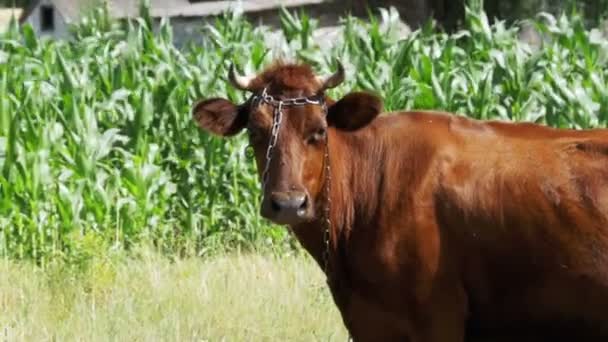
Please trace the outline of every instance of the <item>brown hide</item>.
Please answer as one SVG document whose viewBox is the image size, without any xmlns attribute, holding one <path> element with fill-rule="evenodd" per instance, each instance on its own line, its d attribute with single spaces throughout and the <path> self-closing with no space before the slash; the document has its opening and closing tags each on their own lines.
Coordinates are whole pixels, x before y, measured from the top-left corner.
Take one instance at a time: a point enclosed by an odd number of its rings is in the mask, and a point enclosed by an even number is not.
<svg viewBox="0 0 608 342">
<path fill-rule="evenodd" d="M 537 125 L 478 121 L 440 113 L 412 112 L 381 116 L 365 128 L 352 134 L 330 129 L 330 151 L 332 172 L 332 220 L 334 224 L 331 272 L 336 272 L 331 287 L 345 322 L 355 341 L 462 341 L 465 335 L 499 337 L 514 341 L 573 340 L 607 341 L 608 333 L 608 130 L 575 131 L 553 129 Z M 322 248 L 321 225 L 310 224 L 293 227 L 295 234 L 309 252 L 319 260 Z"/>
</svg>

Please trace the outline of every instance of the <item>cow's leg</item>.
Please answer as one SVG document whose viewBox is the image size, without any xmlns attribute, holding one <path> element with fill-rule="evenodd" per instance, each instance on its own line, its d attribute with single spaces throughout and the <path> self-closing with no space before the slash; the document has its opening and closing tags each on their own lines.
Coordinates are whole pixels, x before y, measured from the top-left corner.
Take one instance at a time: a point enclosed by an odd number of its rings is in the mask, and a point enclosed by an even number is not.
<svg viewBox="0 0 608 342">
<path fill-rule="evenodd" d="M 383 311 L 379 306 L 356 294 L 349 295 L 348 307 L 340 310 L 342 313 L 344 321 L 354 342 L 370 342 L 374 341 L 401 342 L 411 342 L 408 335 L 406 323 L 402 316 L 397 315 Z"/>
<path fill-rule="evenodd" d="M 417 310 L 410 315 L 400 315 L 383 311 L 377 306 L 354 294 L 351 298 L 348 312 L 345 312 L 345 322 L 354 342 L 380 341 L 421 342 L 463 342 L 465 334 L 465 307 L 460 299 L 448 298 L 444 301 L 435 305 L 426 306 L 423 310 Z"/>
<path fill-rule="evenodd" d="M 412 342 L 464 342 L 465 334 L 465 324 L 461 314 L 453 312 L 437 312 L 432 315 L 429 322 L 420 325 L 412 324 L 412 330 L 410 334 Z"/>
<path fill-rule="evenodd" d="M 379 341 L 424 342 L 464 342 L 466 326 L 467 302 L 465 291 L 462 287 L 458 287 L 456 280 L 443 278 L 444 281 L 438 283 L 445 285 L 436 287 L 424 301 L 410 301 L 411 305 L 404 304 L 397 310 L 393 304 L 386 307 L 370 298 L 362 296 L 356 292 L 344 291 L 338 294 L 333 292 L 335 301 L 340 311 L 344 323 L 354 342 Z M 390 307 L 398 312 L 386 310 Z"/>
<path fill-rule="evenodd" d="M 463 342 L 465 334 L 465 310 L 460 301 L 445 302 L 440 305 L 434 305 L 418 311 L 418 317 L 395 314 L 384 312 L 374 305 L 357 296 L 352 296 L 347 314 L 344 318 L 354 342 L 381 341 L 422 342 Z"/>
<path fill-rule="evenodd" d="M 461 342 L 465 341 L 467 308 L 466 301 L 466 296 L 463 290 L 457 287 L 452 287 L 436 291 L 430 300 L 423 303 L 415 310 L 408 315 L 411 323 L 409 324 L 410 330 L 409 334 L 412 342 Z"/>
</svg>

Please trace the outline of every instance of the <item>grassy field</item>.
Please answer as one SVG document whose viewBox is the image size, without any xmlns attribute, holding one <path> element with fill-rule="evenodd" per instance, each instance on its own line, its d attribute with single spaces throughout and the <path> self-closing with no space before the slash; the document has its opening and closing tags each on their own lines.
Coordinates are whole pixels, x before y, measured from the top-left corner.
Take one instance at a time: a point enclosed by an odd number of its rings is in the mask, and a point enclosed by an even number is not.
<svg viewBox="0 0 608 342">
<path fill-rule="evenodd" d="M 235 255 L 215 258 L 211 260 L 187 259 L 172 261 L 151 253 L 139 253 L 138 257 L 108 259 L 95 261 L 84 271 L 51 266 L 45 271 L 28 263 L 4 261 L 0 263 L 0 341 L 223 341 L 345 341 L 346 337 L 339 315 L 332 302 L 321 272 L 310 258 L 303 256 L 276 258 L 257 255 Z"/>
</svg>

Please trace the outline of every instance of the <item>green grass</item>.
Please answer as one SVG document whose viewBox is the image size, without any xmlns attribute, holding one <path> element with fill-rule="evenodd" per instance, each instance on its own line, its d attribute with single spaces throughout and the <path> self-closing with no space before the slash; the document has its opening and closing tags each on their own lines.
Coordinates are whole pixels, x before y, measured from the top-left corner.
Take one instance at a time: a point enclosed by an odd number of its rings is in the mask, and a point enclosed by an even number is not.
<svg viewBox="0 0 608 342">
<path fill-rule="evenodd" d="M 64 267 L 52 267 L 42 270 L 28 262 L 0 262 L 0 340 L 15 341 L 247 341 L 346 341 L 346 333 L 320 271 L 310 258 L 298 255 L 280 258 L 248 254 L 218 257 L 207 260 L 193 258 L 171 261 L 157 254 L 137 253 L 138 257 L 102 259 L 94 261 L 86 271 L 74 271 Z"/>
<path fill-rule="evenodd" d="M 491 26 L 478 0 L 470 2 L 462 30 L 448 35 L 430 23 L 402 40 L 395 35 L 396 12 L 384 10 L 366 20 L 345 16 L 342 21 L 343 35 L 331 49 L 321 50 L 312 37 L 317 19 L 281 10 L 282 46 L 271 51 L 265 44 L 266 28 L 256 27 L 237 15 L 228 13 L 202 29 L 203 42 L 178 51 L 172 44 L 170 24 L 165 21 L 155 35 L 145 6 L 139 18 L 126 22 L 113 21 L 103 9 L 94 10 L 84 21 L 74 26 L 72 41 L 39 40 L 29 26 L 0 35 L 0 256 L 15 259 L 32 259 L 44 265 L 59 259 L 79 263 L 115 250 L 128 250 L 143 242 L 151 242 L 161 254 L 183 256 L 204 256 L 229 250 L 286 252 L 293 249 L 294 243 L 284 229 L 270 224 L 259 216 L 259 182 L 253 162 L 247 156 L 245 135 L 229 140 L 218 139 L 200 131 L 189 115 L 194 100 L 222 95 L 240 103 L 247 95 L 230 87 L 225 80 L 229 63 L 234 61 L 242 72 L 256 72 L 279 57 L 311 63 L 320 74 L 334 70 L 338 57 L 347 69 L 347 81 L 329 94 L 337 98 L 348 91 L 365 89 L 381 94 L 387 110 L 416 109 L 440 109 L 476 118 L 537 122 L 557 127 L 584 128 L 608 125 L 608 43 L 599 30 L 585 27 L 581 15 L 540 15 L 531 22 L 544 36 L 544 45 L 539 49 L 518 41 L 518 26 L 498 21 Z"/>
</svg>

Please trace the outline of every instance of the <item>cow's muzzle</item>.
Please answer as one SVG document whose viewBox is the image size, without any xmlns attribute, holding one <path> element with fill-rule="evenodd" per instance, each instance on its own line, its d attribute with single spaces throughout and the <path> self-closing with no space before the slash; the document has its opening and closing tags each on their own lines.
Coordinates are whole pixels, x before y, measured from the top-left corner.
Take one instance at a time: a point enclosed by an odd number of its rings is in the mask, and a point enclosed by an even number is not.
<svg viewBox="0 0 608 342">
<path fill-rule="evenodd" d="M 309 196 L 306 192 L 300 191 L 286 191 L 284 192 L 271 192 L 262 205 L 262 216 L 278 224 L 286 224 L 291 225 L 306 221 L 311 219 L 313 214 Z"/>
</svg>

